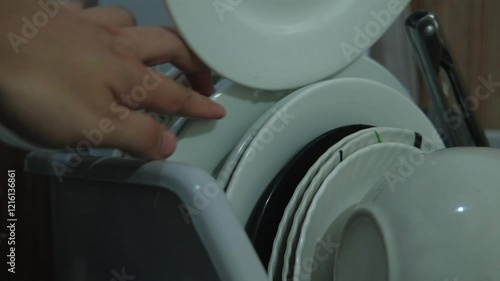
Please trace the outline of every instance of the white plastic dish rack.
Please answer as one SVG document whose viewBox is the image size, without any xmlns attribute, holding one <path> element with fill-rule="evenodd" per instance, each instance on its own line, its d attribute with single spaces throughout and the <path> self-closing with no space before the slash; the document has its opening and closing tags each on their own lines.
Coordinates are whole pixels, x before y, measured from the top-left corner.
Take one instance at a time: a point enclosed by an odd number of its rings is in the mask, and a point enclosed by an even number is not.
<svg viewBox="0 0 500 281">
<path fill-rule="evenodd" d="M 224 193 L 213 178 L 200 169 L 188 165 L 164 161 L 147 162 L 139 160 L 109 157 L 90 157 L 77 158 L 67 153 L 32 152 L 26 159 L 25 168 L 27 172 L 48 175 L 50 179 L 53 223 L 53 237 L 56 280 L 72 281 L 89 280 L 119 281 L 130 280 L 164 280 L 187 281 L 209 280 L 234 281 L 266 281 L 268 276 L 243 228 L 234 215 Z"/>
</svg>

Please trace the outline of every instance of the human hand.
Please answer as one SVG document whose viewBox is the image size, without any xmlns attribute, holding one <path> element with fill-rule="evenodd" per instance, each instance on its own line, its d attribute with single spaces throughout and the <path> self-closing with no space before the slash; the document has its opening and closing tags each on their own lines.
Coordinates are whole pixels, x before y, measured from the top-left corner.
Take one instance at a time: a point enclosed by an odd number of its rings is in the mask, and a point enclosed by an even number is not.
<svg viewBox="0 0 500 281">
<path fill-rule="evenodd" d="M 44 10 L 32 0 L 7 0 L 0 5 L 0 96 L 0 121 L 21 136 L 37 144 L 55 148 L 62 148 L 68 146 L 77 147 L 85 141 L 95 147 L 115 147 L 145 159 L 162 159 L 172 154 L 175 148 L 175 136 L 151 117 L 133 110 L 140 109 L 204 119 L 218 119 L 224 116 L 224 109 L 204 96 L 214 91 L 209 71 L 174 32 L 161 27 L 136 27 L 130 13 L 120 8 L 95 8 L 87 10 L 76 10 L 62 6 L 52 7 L 55 15 L 48 18 L 47 24 L 39 27 L 31 38 L 22 37 L 23 18 L 32 19 L 33 14 Z M 152 71 L 147 66 L 170 62 L 186 73 L 194 90 L 184 87 L 162 74 Z"/>
</svg>

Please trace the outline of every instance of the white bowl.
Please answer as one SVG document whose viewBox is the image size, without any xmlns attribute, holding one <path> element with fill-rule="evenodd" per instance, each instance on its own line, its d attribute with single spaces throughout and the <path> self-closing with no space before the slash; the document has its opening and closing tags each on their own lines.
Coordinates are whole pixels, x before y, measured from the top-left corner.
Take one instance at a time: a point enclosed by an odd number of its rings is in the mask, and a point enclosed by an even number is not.
<svg viewBox="0 0 500 281">
<path fill-rule="evenodd" d="M 341 281 L 389 280 L 393 281 L 452 280 L 500 280 L 500 150 L 483 148 L 456 148 L 438 151 L 418 159 L 408 159 L 405 164 L 394 170 L 385 173 L 384 178 L 372 188 L 357 208 L 344 229 L 335 265 L 334 280 Z"/>
</svg>

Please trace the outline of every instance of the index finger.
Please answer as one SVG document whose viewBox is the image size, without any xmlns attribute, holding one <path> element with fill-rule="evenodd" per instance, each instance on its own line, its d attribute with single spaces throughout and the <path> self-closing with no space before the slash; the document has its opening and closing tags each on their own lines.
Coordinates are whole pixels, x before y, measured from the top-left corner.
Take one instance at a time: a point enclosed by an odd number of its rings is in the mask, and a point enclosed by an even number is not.
<svg viewBox="0 0 500 281">
<path fill-rule="evenodd" d="M 157 112 L 180 116 L 205 119 L 217 119 L 222 118 L 225 114 L 224 108 L 207 97 L 200 94 L 178 83 L 170 77 L 145 67 L 138 62 L 129 61 L 120 64 L 125 68 L 130 70 L 129 76 L 124 80 L 120 79 L 111 84 L 115 97 L 122 101 L 123 104 L 134 109 L 146 109 Z"/>
<path fill-rule="evenodd" d="M 203 95 L 207 96 L 215 92 L 210 69 L 192 52 L 181 38 L 175 33 L 163 27 L 145 26 L 134 27 L 120 29 L 119 33 L 115 39 L 119 43 L 129 48 L 136 57 L 148 65 L 156 65 L 168 62 L 172 63 L 186 74 L 194 90 Z"/>
</svg>

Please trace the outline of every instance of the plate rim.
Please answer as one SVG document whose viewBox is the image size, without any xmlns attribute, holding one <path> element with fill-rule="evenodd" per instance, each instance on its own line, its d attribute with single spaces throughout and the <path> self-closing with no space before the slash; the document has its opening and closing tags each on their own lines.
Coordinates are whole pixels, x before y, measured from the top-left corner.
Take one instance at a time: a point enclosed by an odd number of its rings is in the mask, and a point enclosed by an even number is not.
<svg viewBox="0 0 500 281">
<path fill-rule="evenodd" d="M 301 228 L 306 216 L 308 210 L 317 192 L 322 184 L 321 178 L 326 178 L 341 162 L 329 168 L 336 160 L 335 156 L 339 156 L 336 150 L 317 172 L 314 178 L 308 186 L 304 187 L 304 194 L 292 220 L 292 228 L 287 237 L 286 249 L 286 253 L 284 257 L 284 265 L 288 265 L 286 268 L 290 268 L 290 263 L 296 264 L 292 256 L 296 257 L 296 248 L 299 241 Z M 360 148 L 346 156 L 349 157 L 361 149 L 367 148 L 377 143 L 368 144 L 368 143 L 367 140 L 374 137 L 381 138 L 382 143 L 397 143 L 406 145 L 410 144 L 401 142 L 407 138 L 414 138 L 416 135 L 414 131 L 406 129 L 402 129 L 387 127 L 374 127 L 361 131 L 356 137 L 352 138 L 339 149 L 345 153 L 353 149 L 353 145 Z M 428 138 L 422 137 L 421 147 L 431 142 Z M 287 273 L 284 266 L 281 274 Z M 399 134 L 401 137 L 393 137 L 393 134 Z M 362 143 L 367 143 L 364 147 L 359 147 Z M 426 153 L 427 147 L 421 148 Z M 389 136 L 394 138 L 387 140 Z M 313 183 L 315 184 L 313 188 Z"/>
<path fill-rule="evenodd" d="M 362 56 L 335 75 L 327 80 L 350 78 L 363 78 L 372 81 L 379 82 L 395 90 L 402 95 L 410 99 L 411 97 L 409 92 L 393 74 L 372 58 L 366 56 Z M 254 123 L 245 133 L 237 144 L 230 153 L 220 171 L 226 171 L 227 176 L 221 177 L 217 176 L 217 180 L 221 187 L 226 190 L 233 174 L 238 164 L 250 143 L 258 132 L 272 116 L 273 114 L 272 110 L 278 110 L 291 98 L 302 90 L 306 89 L 307 87 L 298 89 L 294 92 L 290 93 L 285 97 L 279 101 L 257 120 Z M 342 76 L 345 71 L 349 71 L 357 67 L 372 67 L 380 71 L 378 74 L 383 74 L 384 79 L 377 80 L 373 77 L 352 77 L 344 77 Z"/>
<path fill-rule="evenodd" d="M 405 119 L 405 124 L 411 120 L 419 120 L 415 123 L 422 127 L 426 127 L 425 132 L 420 132 L 425 136 L 432 138 L 429 134 L 433 134 L 431 131 L 437 134 L 435 127 L 420 109 L 413 102 L 390 87 L 374 81 L 360 78 L 340 78 L 313 84 L 302 89 L 299 94 L 290 99 L 283 108 L 290 106 L 298 106 L 297 103 L 303 99 L 312 95 L 325 95 L 325 90 L 331 91 L 332 88 L 341 87 L 346 87 L 350 88 L 354 87 L 359 88 L 361 84 L 364 89 L 370 89 L 373 93 L 373 89 L 378 89 L 379 93 L 378 101 L 382 100 L 385 102 L 391 102 L 406 106 L 410 109 L 414 110 L 416 114 L 419 114 L 418 118 L 414 117 L 410 119 Z M 269 129 L 279 116 L 275 113 L 259 131 L 251 142 L 242 158 L 238 163 L 232 178 L 227 187 L 226 194 L 234 209 L 235 192 L 235 182 L 241 182 L 242 174 L 242 170 L 246 170 L 249 162 L 248 158 L 251 149 L 257 147 L 256 141 L 265 129 Z M 236 209 L 235 213 L 242 223 L 245 223 L 246 219 L 242 219 Z M 382 124 L 368 124 L 376 127 L 381 126 L 387 127 L 392 125 Z M 380 116 L 387 116 L 386 112 L 376 113 Z M 364 123 L 361 121 L 357 120 L 350 123 Z M 252 202 L 252 198 L 250 201 L 246 196 L 246 202 Z M 363 97 L 367 97 L 365 93 L 361 93 Z M 410 128 L 406 127 L 404 128 L 413 130 L 416 128 Z M 245 190 L 241 188 L 236 188 L 238 190 Z M 348 119 L 354 118 L 352 115 Z M 283 135 L 282 131 L 279 135 Z"/>
<path fill-rule="evenodd" d="M 344 138 L 336 144 L 331 147 L 322 155 L 318 159 L 310 168 L 302 180 L 297 187 L 288 205 L 282 218 L 282 222 L 286 216 L 287 217 L 290 219 L 289 223 L 293 223 L 296 212 L 299 207 L 301 202 L 298 197 L 301 196 L 297 192 L 301 186 L 302 182 L 306 180 L 310 183 L 320 171 L 323 165 L 327 163 L 339 148 L 343 147 L 347 142 L 351 141 L 367 132 L 372 128 L 368 128 L 359 131 Z M 271 257 L 270 264 L 268 267 L 268 272 L 271 273 L 276 271 L 276 267 L 274 270 L 271 270 L 271 261 L 277 259 L 273 259 L 273 255 L 276 258 L 273 254 L 278 254 L 274 251 L 278 244 L 279 239 L 276 239 L 276 237 L 280 236 L 282 241 L 286 242 L 288 239 L 288 234 L 283 233 L 285 232 L 281 222 L 278 228 L 278 231 L 273 244 L 273 249 Z M 299 190 L 305 191 L 302 194 L 302 198 L 310 185 L 308 184 Z M 294 202 L 293 210 L 291 205 L 289 204 Z M 293 212 L 293 217 L 290 212 L 294 211 Z M 288 217 L 285 214 L 290 213 Z M 286 250 L 286 244 L 288 243 L 284 243 Z M 292 225 L 289 226 L 292 228 Z"/>
<path fill-rule="evenodd" d="M 313 215 L 317 210 L 319 202 L 324 194 L 330 190 L 328 187 L 332 185 L 330 182 L 341 172 L 345 172 L 345 169 L 361 156 L 366 157 L 367 153 L 371 153 L 378 152 L 384 149 L 393 148 L 399 148 L 407 152 L 416 151 L 420 151 L 423 155 L 425 152 L 413 146 L 399 143 L 389 142 L 381 143 L 365 147 L 352 154 L 351 157 L 342 162 L 333 170 L 329 173 L 318 189 L 307 211 L 303 224 L 300 229 L 299 240 L 296 251 L 296 255 L 294 263 L 294 281 L 305 280 L 301 278 L 295 278 L 296 276 L 300 276 L 302 266 L 300 265 L 301 257 L 305 248 L 305 239 L 309 232 L 309 226 L 313 220 Z M 364 198 L 364 194 L 360 199 L 360 201 Z M 367 191 L 372 190 L 370 186 Z"/>
<path fill-rule="evenodd" d="M 411 0 L 383 0 L 351 2 L 347 0 L 329 5 L 338 5 L 339 11 L 329 17 L 324 14 L 297 29 L 269 22 L 265 29 L 258 24 L 249 24 L 244 19 L 243 10 L 248 3 L 240 1 L 229 1 L 239 5 L 232 8 L 227 17 L 221 18 L 212 1 L 184 0 L 164 0 L 171 17 L 185 41 L 204 62 L 217 72 L 230 79 L 248 87 L 272 90 L 278 90 L 298 88 L 321 80 L 339 71 L 360 56 L 374 44 L 396 20 Z M 389 14 L 390 18 L 388 22 L 383 22 L 374 14 L 384 12 Z M 350 46 L 352 50 L 357 50 L 354 57 L 348 57 L 346 51 L 342 46 Z M 393 1 L 399 4 L 397 10 L 393 10 L 388 7 Z M 378 32 L 370 32 L 370 24 L 378 26 Z M 203 20 L 203 25 L 192 23 L 192 18 Z M 359 34 L 366 39 L 362 45 L 355 34 Z M 298 69 L 303 67 L 309 70 L 306 74 Z M 277 27 L 289 29 L 276 32 Z M 314 52 L 308 42 L 314 42 Z M 336 36 L 326 36 L 333 31 Z M 330 55 L 331 60 L 323 60 Z M 309 53 L 307 56 L 296 55 Z M 261 55 L 251 55 L 258 52 Z"/>
</svg>

